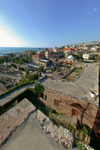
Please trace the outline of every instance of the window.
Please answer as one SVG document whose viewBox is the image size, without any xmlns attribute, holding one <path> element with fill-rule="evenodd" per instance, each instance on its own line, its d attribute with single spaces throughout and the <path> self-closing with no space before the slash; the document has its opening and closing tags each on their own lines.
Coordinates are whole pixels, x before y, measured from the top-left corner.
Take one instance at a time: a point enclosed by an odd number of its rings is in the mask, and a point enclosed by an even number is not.
<svg viewBox="0 0 100 150">
<path fill-rule="evenodd" d="M 60 101 L 56 99 L 54 99 L 54 105 L 59 106 Z"/>
<path fill-rule="evenodd" d="M 40 96 L 43 100 L 44 96 L 44 93 L 40 93 Z"/>
<path fill-rule="evenodd" d="M 45 100 L 47 100 L 47 95 L 45 95 Z"/>
</svg>

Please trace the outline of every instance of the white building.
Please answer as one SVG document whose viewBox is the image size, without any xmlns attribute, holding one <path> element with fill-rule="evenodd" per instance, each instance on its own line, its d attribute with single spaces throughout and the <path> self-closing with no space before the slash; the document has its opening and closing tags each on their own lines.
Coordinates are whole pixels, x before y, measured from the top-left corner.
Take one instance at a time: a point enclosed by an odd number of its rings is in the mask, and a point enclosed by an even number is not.
<svg viewBox="0 0 100 150">
<path fill-rule="evenodd" d="M 88 53 L 84 53 L 82 57 L 84 60 L 88 60 L 94 57 L 94 54 Z"/>
<path fill-rule="evenodd" d="M 66 60 L 69 62 L 71 62 L 75 61 L 75 57 L 73 55 L 69 55 Z"/>
<path fill-rule="evenodd" d="M 96 47 L 92 47 L 91 50 L 91 51 L 95 51 L 93 52 L 97 51 L 97 48 Z"/>
</svg>

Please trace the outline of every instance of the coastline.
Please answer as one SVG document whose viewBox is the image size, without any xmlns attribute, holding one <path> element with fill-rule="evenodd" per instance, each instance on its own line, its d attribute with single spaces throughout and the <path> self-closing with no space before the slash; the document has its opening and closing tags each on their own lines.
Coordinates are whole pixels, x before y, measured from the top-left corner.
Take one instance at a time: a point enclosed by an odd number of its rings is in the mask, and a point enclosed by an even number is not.
<svg viewBox="0 0 100 150">
<path fill-rule="evenodd" d="M 4 56 L 10 53 L 22 53 L 26 51 L 31 51 L 29 50 L 36 51 L 43 50 L 46 48 L 42 48 L 28 47 L 0 47 L 0 56 Z"/>
</svg>

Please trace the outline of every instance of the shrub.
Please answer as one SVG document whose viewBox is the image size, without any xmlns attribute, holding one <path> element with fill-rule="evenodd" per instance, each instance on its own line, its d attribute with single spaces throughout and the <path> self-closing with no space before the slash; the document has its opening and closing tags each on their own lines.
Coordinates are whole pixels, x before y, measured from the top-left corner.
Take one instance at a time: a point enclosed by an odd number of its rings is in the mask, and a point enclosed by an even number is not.
<svg viewBox="0 0 100 150">
<path fill-rule="evenodd" d="M 42 85 L 38 83 L 36 83 L 35 86 L 34 91 L 33 91 L 35 96 L 39 97 L 39 94 L 42 92 L 44 92 L 44 88 L 43 85 Z"/>
<path fill-rule="evenodd" d="M 17 66 L 15 64 L 11 64 L 11 66 L 17 69 Z"/>
<path fill-rule="evenodd" d="M 51 113 L 55 112 L 54 111 L 53 109 L 47 106 L 45 106 L 45 109 L 47 116 Z"/>
<path fill-rule="evenodd" d="M 80 143 L 78 143 L 77 146 L 78 150 L 86 150 L 86 149 L 84 145 Z"/>
<path fill-rule="evenodd" d="M 26 70 L 22 67 L 21 67 L 17 69 L 20 69 L 18 70 L 24 71 Z"/>
<path fill-rule="evenodd" d="M 32 75 L 28 75 L 27 77 L 30 81 L 33 80 L 37 80 L 38 78 L 38 74 L 30 74 Z"/>
</svg>

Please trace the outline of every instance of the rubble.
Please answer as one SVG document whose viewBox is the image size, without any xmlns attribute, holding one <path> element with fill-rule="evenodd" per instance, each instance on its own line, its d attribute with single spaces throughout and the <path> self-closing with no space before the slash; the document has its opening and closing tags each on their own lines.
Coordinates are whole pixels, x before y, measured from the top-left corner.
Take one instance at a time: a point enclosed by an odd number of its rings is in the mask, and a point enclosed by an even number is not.
<svg viewBox="0 0 100 150">
<path fill-rule="evenodd" d="M 74 145 L 74 140 L 75 140 L 73 135 L 74 134 L 70 133 L 70 131 L 62 127 L 63 126 L 58 127 L 54 124 L 53 123 L 50 119 L 39 110 L 37 110 L 37 118 L 39 121 L 42 127 L 46 134 L 50 134 L 50 136 L 56 140 L 58 142 L 63 144 L 64 146 L 64 147 L 68 148 L 68 149 L 73 147 Z"/>
</svg>

